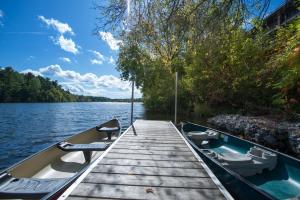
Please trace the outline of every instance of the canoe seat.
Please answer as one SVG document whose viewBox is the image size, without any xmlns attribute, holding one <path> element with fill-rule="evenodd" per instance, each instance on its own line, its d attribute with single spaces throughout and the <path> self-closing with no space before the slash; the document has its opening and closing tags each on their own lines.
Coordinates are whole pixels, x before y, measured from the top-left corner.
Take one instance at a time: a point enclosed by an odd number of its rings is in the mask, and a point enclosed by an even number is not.
<svg viewBox="0 0 300 200">
<path fill-rule="evenodd" d="M 96 126 L 96 130 L 100 132 L 106 132 L 108 137 L 108 140 L 111 140 L 111 137 L 112 133 L 116 132 L 120 130 L 120 127 L 107 127 L 103 126 L 105 127 L 100 126 Z"/>
<path fill-rule="evenodd" d="M 45 195 L 58 189 L 67 183 L 69 179 L 48 179 L 26 178 L 17 178 L 13 177 L 9 174 L 6 173 L 1 175 L 0 182 L 0 198 L 11 198 L 18 199 L 16 198 L 29 199 L 39 199 L 43 197 Z"/>
<path fill-rule="evenodd" d="M 57 146 L 58 148 L 64 151 L 70 152 L 77 151 L 83 151 L 86 162 L 90 162 L 91 161 L 92 151 L 105 151 L 109 146 L 110 145 L 105 143 L 89 144 L 73 144 L 66 142 L 61 142 L 57 144 Z"/>
<path fill-rule="evenodd" d="M 105 143 L 89 144 L 74 144 L 66 142 L 62 142 L 58 143 L 58 148 L 59 148 L 64 151 L 102 151 L 107 149 L 109 145 Z"/>
<path fill-rule="evenodd" d="M 100 129 L 100 126 L 98 130 L 97 128 L 98 131 L 103 132 L 114 132 L 119 131 L 119 127 L 101 127 Z"/>
<path fill-rule="evenodd" d="M 187 136 L 194 140 L 198 140 L 201 141 L 205 140 L 218 139 L 219 137 L 219 133 L 215 131 L 211 130 L 207 130 L 203 132 L 201 131 L 192 131 L 187 133 Z"/>
<path fill-rule="evenodd" d="M 247 155 L 243 154 L 227 152 L 227 153 L 218 154 L 217 160 L 218 159 L 219 161 L 226 162 L 232 164 L 252 164 L 253 162 L 252 163 L 252 158 Z"/>
</svg>

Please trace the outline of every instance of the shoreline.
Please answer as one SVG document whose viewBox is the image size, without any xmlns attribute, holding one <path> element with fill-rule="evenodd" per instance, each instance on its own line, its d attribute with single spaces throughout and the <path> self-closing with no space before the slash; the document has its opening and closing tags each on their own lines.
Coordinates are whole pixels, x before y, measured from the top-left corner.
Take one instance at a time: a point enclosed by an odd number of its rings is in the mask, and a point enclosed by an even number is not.
<svg viewBox="0 0 300 200">
<path fill-rule="evenodd" d="M 131 101 L 69 101 L 67 102 L 0 102 L 0 104 L 47 104 L 51 103 L 49 104 L 56 103 L 131 103 Z M 134 101 L 134 103 L 144 103 L 141 101 Z"/>
</svg>

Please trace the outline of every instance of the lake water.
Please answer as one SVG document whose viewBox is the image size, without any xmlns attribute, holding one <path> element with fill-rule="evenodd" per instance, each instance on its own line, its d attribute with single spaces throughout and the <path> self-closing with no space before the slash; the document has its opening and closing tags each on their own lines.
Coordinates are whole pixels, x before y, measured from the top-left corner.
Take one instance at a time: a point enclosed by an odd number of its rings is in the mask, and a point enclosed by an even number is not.
<svg viewBox="0 0 300 200">
<path fill-rule="evenodd" d="M 123 127 L 128 127 L 130 123 L 130 113 L 131 103 L 124 103 L 94 102 L 92 103 L 30 103 L 8 104 L 0 104 L 0 170 L 9 166 L 55 143 L 64 139 L 65 138 L 97 125 L 110 119 L 116 117 L 120 120 Z M 142 103 L 135 103 L 134 108 L 134 119 L 145 118 L 144 108 Z"/>
<path fill-rule="evenodd" d="M 0 170 L 5 168 L 45 148 L 70 136 L 95 126 L 116 117 L 119 119 L 124 129 L 130 125 L 130 113 L 131 103 L 105 102 L 93 102 L 79 103 L 10 103 L 0 104 Z M 167 120 L 171 121 L 174 117 L 172 112 L 160 114 L 158 113 L 146 113 L 142 103 L 134 103 L 134 119 Z M 198 119 L 185 116 L 178 116 L 178 121 L 192 121 L 198 123 L 204 123 L 205 119 Z"/>
</svg>

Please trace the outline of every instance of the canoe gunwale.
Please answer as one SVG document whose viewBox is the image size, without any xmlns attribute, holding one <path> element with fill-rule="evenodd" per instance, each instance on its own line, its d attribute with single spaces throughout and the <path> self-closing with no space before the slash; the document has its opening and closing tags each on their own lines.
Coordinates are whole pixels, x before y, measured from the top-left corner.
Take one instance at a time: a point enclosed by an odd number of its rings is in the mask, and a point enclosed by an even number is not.
<svg viewBox="0 0 300 200">
<path fill-rule="evenodd" d="M 269 199 L 274 200 L 276 200 L 277 199 L 264 191 L 260 189 L 255 185 L 237 173 L 229 169 L 228 169 L 219 163 L 219 162 L 203 153 L 203 149 L 199 148 L 192 140 L 187 137 L 186 133 L 183 129 L 184 124 L 182 122 L 181 127 L 181 132 L 182 134 L 190 143 L 196 150 L 198 152 L 203 156 L 212 162 L 232 176 L 250 187 L 257 192 L 262 195 Z M 229 133 L 225 133 L 221 131 L 211 128 L 193 123 L 189 122 L 185 122 L 185 123 L 194 124 L 192 125 L 198 126 L 216 131 L 226 135 L 231 136 Z M 233 136 L 234 138 L 240 139 L 239 137 Z M 257 144 L 253 143 L 251 144 L 255 145 Z M 245 140 L 243 140 L 247 142 L 249 141 Z"/>
<path fill-rule="evenodd" d="M 10 171 L 19 166 L 24 162 L 31 159 L 40 154 L 52 149 L 52 148 L 56 148 L 59 149 L 57 146 L 60 142 L 68 140 L 75 136 L 87 131 L 95 129 L 96 125 L 95 127 L 85 130 L 81 132 L 68 137 L 49 146 L 29 156 L 10 166 L 0 171 L 0 175 L 6 174 L 10 174 Z M 74 176 L 66 178 L 64 179 L 69 179 L 62 186 L 58 188 L 56 193 L 57 193 L 61 192 L 66 189 L 90 166 L 94 161 L 85 166 L 74 175 Z M 118 124 L 119 128 L 118 132 L 117 133 L 118 137 L 120 136 L 122 131 L 122 127 L 120 121 L 116 118 L 114 118 L 101 124 L 99 125 L 101 125 L 114 121 Z"/>
</svg>

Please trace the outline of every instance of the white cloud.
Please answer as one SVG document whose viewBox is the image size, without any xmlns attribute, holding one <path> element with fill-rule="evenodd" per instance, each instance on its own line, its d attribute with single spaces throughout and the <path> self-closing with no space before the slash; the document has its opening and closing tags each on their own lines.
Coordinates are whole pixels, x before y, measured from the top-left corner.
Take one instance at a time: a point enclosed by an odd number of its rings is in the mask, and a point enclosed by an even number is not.
<svg viewBox="0 0 300 200">
<path fill-rule="evenodd" d="M 104 57 L 100 52 L 96 51 L 90 51 L 93 52 L 95 54 L 98 59 L 104 60 Z"/>
<path fill-rule="evenodd" d="M 78 54 L 79 53 L 78 48 L 80 48 L 80 46 L 75 44 L 75 43 L 71 38 L 67 38 L 63 35 L 66 33 L 71 33 L 69 34 L 74 35 L 74 33 L 72 29 L 67 23 L 63 23 L 57 20 L 52 18 L 50 19 L 48 19 L 43 16 L 38 16 L 38 20 L 39 19 L 47 25 L 52 27 L 59 32 L 59 36 L 55 38 L 56 37 L 50 36 L 50 37 L 54 43 L 60 46 L 61 48 L 62 49 L 68 52 L 70 52 L 74 54 Z"/>
<path fill-rule="evenodd" d="M 57 20 L 52 18 L 50 19 L 48 19 L 43 16 L 38 16 L 38 20 L 39 19 L 43 22 L 48 26 L 50 26 L 57 30 L 58 32 L 62 34 L 66 33 L 70 33 L 70 34 L 74 35 L 74 33 L 72 29 L 67 23 L 63 23 Z"/>
<path fill-rule="evenodd" d="M 34 74 L 39 75 L 53 79 L 57 80 L 62 85 L 64 89 L 70 90 L 72 93 L 81 95 L 104 96 L 112 98 L 130 98 L 131 94 L 131 87 L 129 82 L 123 81 L 119 78 L 112 75 L 106 75 L 98 76 L 92 73 L 81 74 L 77 72 L 70 70 L 63 70 L 60 65 L 56 64 L 40 68 L 37 70 L 28 69 L 21 72 L 24 73 L 30 72 Z M 141 97 L 141 91 L 136 89 L 135 94 L 136 98 Z"/>
<path fill-rule="evenodd" d="M 112 56 L 110 56 L 108 63 L 112 64 L 116 63 L 115 62 Z"/>
<path fill-rule="evenodd" d="M 93 64 L 99 65 L 103 64 L 103 61 L 95 59 L 91 59 L 90 61 L 92 65 Z"/>
<path fill-rule="evenodd" d="M 102 40 L 104 40 L 109 46 L 112 50 L 117 50 L 119 49 L 119 45 L 122 44 L 122 40 L 118 40 L 114 38 L 112 34 L 109 32 L 105 32 L 99 31 L 99 34 Z"/>
<path fill-rule="evenodd" d="M 30 73 L 31 73 L 35 75 L 36 76 L 44 76 L 38 71 L 36 71 L 31 69 L 27 69 L 20 72 L 25 74 Z"/>
<path fill-rule="evenodd" d="M 94 54 L 95 58 L 90 60 L 91 64 L 96 64 L 100 65 L 103 64 L 103 63 L 106 59 L 101 53 L 97 51 L 89 50 L 90 52 Z"/>
<path fill-rule="evenodd" d="M 93 53 L 95 57 L 96 58 L 94 58 L 90 60 L 91 64 L 96 64 L 100 65 L 104 63 L 105 62 L 106 62 L 110 64 L 114 64 L 115 62 L 112 56 L 108 57 L 105 56 L 99 52 L 94 50 L 89 50 L 89 52 Z"/>
<path fill-rule="evenodd" d="M 59 61 L 60 60 L 67 63 L 71 63 L 71 59 L 67 57 L 59 57 Z"/>
<path fill-rule="evenodd" d="M 55 44 L 57 44 L 64 50 L 68 52 L 70 52 L 74 54 L 78 54 L 79 52 L 77 47 L 75 43 L 72 39 L 68 39 L 66 38 L 62 35 L 60 36 L 59 37 L 59 38 L 55 40 Z"/>
</svg>

